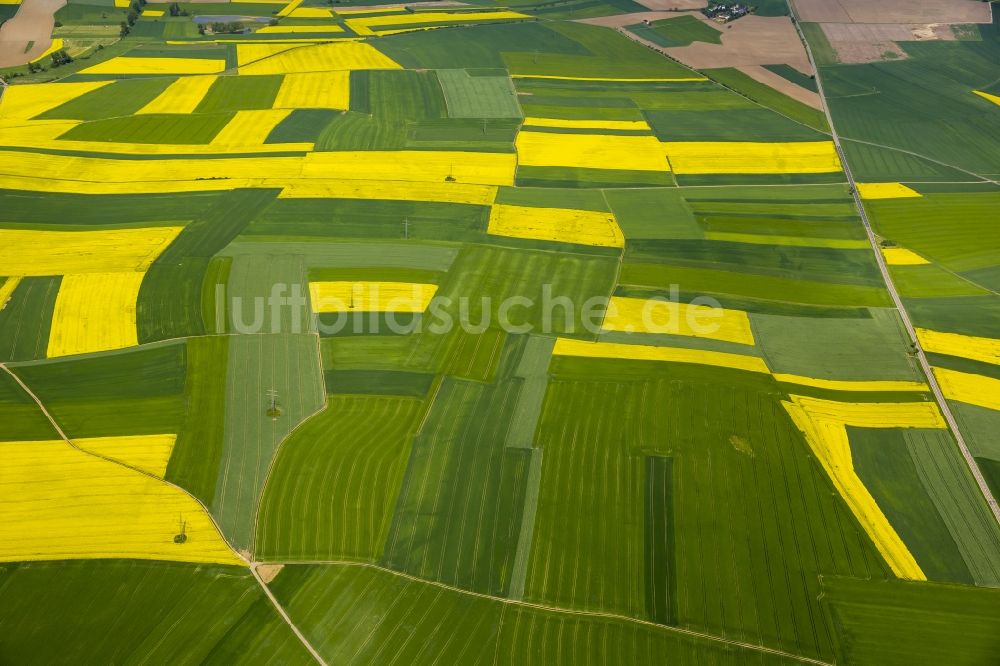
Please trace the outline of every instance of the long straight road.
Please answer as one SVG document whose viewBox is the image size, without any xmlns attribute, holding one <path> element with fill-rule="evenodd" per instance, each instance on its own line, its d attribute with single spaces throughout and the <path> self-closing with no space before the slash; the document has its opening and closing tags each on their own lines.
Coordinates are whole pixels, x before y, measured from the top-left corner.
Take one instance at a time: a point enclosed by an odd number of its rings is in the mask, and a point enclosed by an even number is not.
<svg viewBox="0 0 1000 666">
<path fill-rule="evenodd" d="M 810 61 L 816 73 L 816 81 L 824 112 L 831 130 L 831 135 L 849 183 L 857 209 L 861 218 L 886 286 L 903 321 L 914 348 L 917 357 L 941 411 L 955 438 L 962 454 L 996 520 L 1000 524 L 1000 508 L 966 443 L 946 399 L 941 390 L 924 351 L 921 347 L 911 320 L 893 281 L 875 235 L 842 146 L 825 94 L 821 77 L 809 44 L 799 25 L 798 18 L 791 0 L 788 0 L 791 14 Z"/>
</svg>

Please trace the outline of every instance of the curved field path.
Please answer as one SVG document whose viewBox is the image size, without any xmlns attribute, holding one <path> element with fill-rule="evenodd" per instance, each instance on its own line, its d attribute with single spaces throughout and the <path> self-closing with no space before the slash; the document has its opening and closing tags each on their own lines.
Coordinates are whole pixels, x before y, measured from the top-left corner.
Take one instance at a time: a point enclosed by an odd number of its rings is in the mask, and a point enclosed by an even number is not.
<svg viewBox="0 0 1000 666">
<path fill-rule="evenodd" d="M 66 4 L 66 0 L 23 0 L 17 14 L 0 27 L 0 67 L 8 67 L 24 65 L 41 55 L 51 44 L 54 25 L 54 13 Z M 29 42 L 34 42 L 31 48 L 25 51 Z"/>
</svg>

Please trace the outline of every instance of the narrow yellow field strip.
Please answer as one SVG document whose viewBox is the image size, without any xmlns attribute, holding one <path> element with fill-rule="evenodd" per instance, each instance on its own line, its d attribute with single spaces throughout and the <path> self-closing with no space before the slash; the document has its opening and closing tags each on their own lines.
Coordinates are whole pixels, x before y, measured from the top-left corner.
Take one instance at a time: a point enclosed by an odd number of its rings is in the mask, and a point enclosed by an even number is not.
<svg viewBox="0 0 1000 666">
<path fill-rule="evenodd" d="M 523 166 L 556 166 L 616 170 L 658 171 L 665 172 L 670 170 L 658 140 L 652 136 L 584 134 L 569 134 L 523 131 L 517 135 L 516 144 L 519 164 Z"/>
<path fill-rule="evenodd" d="M 20 84 L 7 86 L 0 102 L 0 120 L 25 120 L 34 117 L 92 91 L 111 84 L 110 80 L 97 82 Z"/>
<path fill-rule="evenodd" d="M 200 504 L 181 490 L 153 477 L 75 449 L 63 441 L 0 442 L 0 501 L 4 517 L 0 524 L 0 561 L 125 558 L 244 565 L 228 546 Z M 174 537 L 183 531 L 186 537 L 183 543 L 176 543 Z"/>
<path fill-rule="evenodd" d="M 934 368 L 934 373 L 944 394 L 947 399 L 1000 411 L 1000 380 L 991 377 L 941 368 Z"/>
<path fill-rule="evenodd" d="M 22 278 L 18 276 L 9 277 L 3 278 L 4 282 L 0 283 L 0 312 L 4 309 L 9 301 L 14 291 L 20 283 Z"/>
<path fill-rule="evenodd" d="M 530 117 L 525 117 L 524 126 L 578 129 L 597 129 L 644 131 L 651 131 L 650 126 L 644 121 L 633 121 L 586 119 L 565 119 Z"/>
<path fill-rule="evenodd" d="M 141 272 L 120 272 L 116 273 L 94 273 L 70 274 L 63 276 L 53 312 L 47 352 L 49 358 L 125 348 L 137 345 L 136 310 L 139 292 L 145 273 Z"/>
<path fill-rule="evenodd" d="M 869 249 L 870 245 L 867 240 L 857 239 L 834 239 L 812 238 L 797 236 L 786 236 L 724 232 L 705 232 L 706 240 L 741 243 L 784 246 L 805 247 L 814 247 L 840 249 Z"/>
<path fill-rule="evenodd" d="M 1000 339 L 971 336 L 930 330 L 923 328 L 916 328 L 916 334 L 921 346 L 926 352 L 943 354 L 982 362 L 996 365 L 1000 365 Z"/>
<path fill-rule="evenodd" d="M 675 173 L 691 175 L 722 173 L 747 174 L 813 173 L 828 173 L 841 171 L 841 166 L 834 145 L 829 141 L 812 142 L 764 143 L 750 142 L 668 142 L 661 144 Z"/>
<path fill-rule="evenodd" d="M 255 31 L 256 34 L 271 34 L 294 33 L 339 33 L 344 31 L 342 26 L 335 24 L 326 24 L 324 25 L 287 25 L 265 26 Z"/>
<path fill-rule="evenodd" d="M 220 190 L 251 186 L 266 187 L 285 187 L 303 179 L 315 178 L 325 180 L 375 180 L 492 185 L 513 185 L 516 156 L 512 154 L 447 151 L 350 151 L 309 153 L 303 156 L 194 158 L 123 160 L 0 150 L 0 188 L 36 191 L 92 193 L 123 193 L 120 183 L 131 183 L 133 192 L 171 192 Z"/>
<path fill-rule="evenodd" d="M 160 10 L 144 9 L 142 13 L 143 17 L 148 17 L 157 18 L 162 17 L 166 14 L 164 10 Z"/>
<path fill-rule="evenodd" d="M 350 71 L 336 71 L 334 72 L 322 72 L 286 74 L 273 104 L 273 108 L 309 108 L 350 109 Z"/>
<path fill-rule="evenodd" d="M 330 282 L 309 282 L 311 305 L 314 312 L 323 313 L 346 312 L 382 312 L 419 313 L 425 311 L 439 286 L 433 284 L 390 282 L 372 282 L 330 281 Z"/>
<path fill-rule="evenodd" d="M 176 441 L 176 434 L 161 434 L 157 435 L 142 435 L 73 439 L 73 443 L 79 448 L 106 458 L 112 459 L 162 478 L 164 477 L 171 454 Z"/>
<path fill-rule="evenodd" d="M 974 90 L 973 93 L 999 106 L 1000 106 L 1000 96 L 995 95 L 988 93 L 982 91 Z"/>
<path fill-rule="evenodd" d="M 488 227 L 488 234 L 501 236 L 562 242 L 605 247 L 624 247 L 624 236 L 612 213 L 570 209 L 529 207 L 497 204 L 492 207 Z"/>
<path fill-rule="evenodd" d="M 370 8 L 361 7 L 357 8 L 334 9 L 336 15 L 350 16 L 366 14 L 374 15 L 379 14 L 404 13 L 407 8 L 403 5 L 395 6 L 374 6 Z"/>
<path fill-rule="evenodd" d="M 529 19 L 534 17 L 517 12 L 509 11 L 495 11 L 491 12 L 419 12 L 394 15 L 380 15 L 346 19 L 345 23 L 356 33 L 360 35 L 373 35 L 381 31 L 377 28 L 381 26 L 403 27 L 412 24 L 429 24 L 484 23 L 492 21 L 507 21 Z"/>
<path fill-rule="evenodd" d="M 274 128 L 292 113 L 290 109 L 266 109 L 264 110 L 238 110 L 233 118 L 212 140 L 210 147 L 252 146 L 263 145 L 265 141 Z"/>
<path fill-rule="evenodd" d="M 179 226 L 90 231 L 48 231 L 0 229 L 0 264 L 5 272 L 22 276 L 62 275 L 71 273 L 145 271 L 182 230 Z"/>
<path fill-rule="evenodd" d="M 642 360 L 707 365 L 767 374 L 770 372 L 763 360 L 757 357 L 720 352 L 692 349 L 606 342 L 589 342 L 565 338 L 558 338 L 553 351 L 554 355 L 565 356 L 630 360 Z"/>
<path fill-rule="evenodd" d="M 924 265 L 931 263 L 927 259 L 912 251 L 905 248 L 897 247 L 881 248 L 881 250 L 887 264 L 891 266 L 901 266 Z"/>
<path fill-rule="evenodd" d="M 923 195 L 899 182 L 888 182 L 886 183 L 857 183 L 858 192 L 863 199 L 868 200 L 873 200 L 903 198 L 919 198 Z"/>
<path fill-rule="evenodd" d="M 217 76 L 212 75 L 181 77 L 168 86 L 163 92 L 135 113 L 140 114 L 150 114 L 154 113 L 165 114 L 173 113 L 182 114 L 188 114 L 193 113 L 208 91 L 217 80 Z"/>
<path fill-rule="evenodd" d="M 494 201 L 497 191 L 497 186 L 456 183 L 424 183 L 385 181 L 311 179 L 299 181 L 285 187 L 278 198 L 326 198 L 439 202 L 458 203 L 478 205 L 489 205 Z"/>
<path fill-rule="evenodd" d="M 216 74 L 225 70 L 227 61 L 220 59 L 182 58 L 160 57 L 140 57 L 118 56 L 80 71 L 81 74 Z"/>
<path fill-rule="evenodd" d="M 820 379 L 797 375 L 780 373 L 774 373 L 775 380 L 784 383 L 845 392 L 930 392 L 929 386 L 923 382 L 896 380 L 860 380 L 856 381 Z"/>
<path fill-rule="evenodd" d="M 743 311 L 659 300 L 615 296 L 611 298 L 607 314 L 602 324 L 602 329 L 608 331 L 679 335 L 726 341 L 746 345 L 755 345 L 748 315 Z"/>
<path fill-rule="evenodd" d="M 907 547 L 855 472 L 846 426 L 866 428 L 946 428 L 945 423 L 934 403 L 926 402 L 904 403 L 843 403 L 792 395 L 790 401 L 782 403 L 798 428 L 803 432 L 810 447 L 826 471 L 834 485 L 897 577 L 912 580 L 926 580 L 926 576 Z"/>
</svg>

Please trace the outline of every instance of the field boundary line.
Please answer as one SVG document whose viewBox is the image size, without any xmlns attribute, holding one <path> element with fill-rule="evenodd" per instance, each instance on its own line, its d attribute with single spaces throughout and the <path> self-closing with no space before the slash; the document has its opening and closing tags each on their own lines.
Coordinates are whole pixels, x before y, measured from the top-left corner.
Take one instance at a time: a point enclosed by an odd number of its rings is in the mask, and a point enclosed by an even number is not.
<svg viewBox="0 0 1000 666">
<path fill-rule="evenodd" d="M 919 340 L 914 326 L 893 281 L 885 259 L 882 253 L 841 144 L 824 92 L 823 84 L 809 44 L 801 30 L 793 5 L 789 0 L 788 5 L 801 41 L 816 72 L 816 82 L 825 113 L 832 132 L 832 138 L 845 173 L 851 186 L 853 197 L 887 289 L 901 317 L 910 339 L 912 347 L 925 375 L 939 408 L 953 435 L 963 457 L 993 515 L 996 522 L 1000 524 L 1000 508 L 982 472 L 967 445 L 956 420 L 935 376 L 931 365 Z"/>
<path fill-rule="evenodd" d="M 835 664 L 806 656 L 791 653 L 763 645 L 731 640 L 715 635 L 675 626 L 659 624 L 646 620 L 612 613 L 556 607 L 486 594 L 449 585 L 441 582 L 426 579 L 368 562 L 323 560 L 300 561 L 266 561 L 257 564 L 352 566 L 372 569 L 391 574 L 415 582 L 433 586 L 446 590 L 497 602 L 507 605 L 515 605 L 550 612 L 607 619 L 638 624 L 665 631 L 725 644 L 743 649 L 775 655 L 819 666 L 835 666 Z"/>
<path fill-rule="evenodd" d="M 916 152 L 900 148 L 863 140 L 846 137 L 841 137 L 842 140 L 881 148 L 903 153 L 971 175 L 981 180 L 972 182 L 985 182 L 1000 185 L 1000 181 L 998 181 L 958 166 L 943 162 Z M 924 181 L 907 181 L 918 184 Z M 951 183 L 956 181 L 939 181 L 945 183 Z"/>
<path fill-rule="evenodd" d="M 250 564 L 250 570 L 277 612 L 316 661 L 320 666 L 327 666 L 326 662 L 301 631 L 295 624 L 267 585 L 260 576 L 257 570 L 259 563 L 254 562 Z"/>
<path fill-rule="evenodd" d="M 97 458 L 113 464 L 118 465 L 147 476 L 181 491 L 198 503 L 215 527 L 223 541 L 237 558 L 243 560 L 278 612 L 307 649 L 321 666 L 326 666 L 325 662 L 291 620 L 267 586 L 260 577 L 256 569 L 257 563 L 248 561 L 236 550 L 223 533 L 214 516 L 203 502 L 185 489 L 165 479 L 117 460 L 113 459 L 79 448 L 66 434 L 38 397 L 23 380 L 4 363 L 0 363 L 0 368 L 15 380 L 22 389 L 36 404 L 64 442 L 74 449 L 89 456 Z"/>
<path fill-rule="evenodd" d="M 220 538 L 229 548 L 236 557 L 244 562 L 246 566 L 250 567 L 250 562 L 229 542 L 212 513 L 202 500 L 192 494 L 184 488 L 166 479 L 116 459 L 111 458 L 80 448 L 66 434 L 38 397 L 23 380 L 8 367 L 6 363 L 0 363 L 0 368 L 14 379 L 22 389 L 37 405 L 62 440 L 75 450 L 87 455 L 141 474 L 178 490 L 192 499 L 199 505 L 211 521 L 218 532 Z M 163 561 L 177 561 L 175 560 L 159 560 Z M 84 559 L 95 559 L 93 558 L 80 558 Z"/>
</svg>

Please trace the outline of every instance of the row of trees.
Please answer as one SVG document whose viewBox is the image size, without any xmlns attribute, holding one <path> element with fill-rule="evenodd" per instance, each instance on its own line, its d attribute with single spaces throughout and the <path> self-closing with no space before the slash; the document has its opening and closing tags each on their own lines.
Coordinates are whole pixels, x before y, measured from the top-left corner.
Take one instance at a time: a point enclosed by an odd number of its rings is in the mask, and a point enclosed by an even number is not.
<svg viewBox="0 0 1000 666">
<path fill-rule="evenodd" d="M 144 6 L 146 5 L 146 0 L 132 0 L 129 6 L 126 16 L 126 20 L 120 23 L 120 36 L 124 37 L 128 35 L 141 14 Z"/>
</svg>

